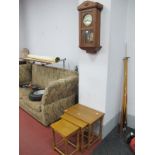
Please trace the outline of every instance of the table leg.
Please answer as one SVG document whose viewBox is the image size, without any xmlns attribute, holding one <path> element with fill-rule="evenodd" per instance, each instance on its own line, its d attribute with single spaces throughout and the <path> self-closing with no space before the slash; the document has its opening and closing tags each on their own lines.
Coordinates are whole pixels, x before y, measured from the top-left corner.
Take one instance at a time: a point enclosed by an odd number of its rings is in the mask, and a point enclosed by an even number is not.
<svg viewBox="0 0 155 155">
<path fill-rule="evenodd" d="M 80 150 L 83 151 L 84 139 L 84 129 L 81 129 L 81 139 Z"/>
<path fill-rule="evenodd" d="M 80 131 L 78 131 L 77 136 L 77 150 L 79 150 L 80 146 Z"/>
<path fill-rule="evenodd" d="M 102 139 L 102 123 L 103 117 L 101 117 L 100 120 L 100 124 L 99 135 L 99 139 Z"/>
<path fill-rule="evenodd" d="M 90 145 L 91 141 L 91 125 L 89 125 L 88 128 L 88 148 L 89 148 L 91 144 Z"/>
<path fill-rule="evenodd" d="M 69 154 L 68 153 L 68 145 L 67 138 L 64 138 L 65 148 L 65 155 Z"/>
<path fill-rule="evenodd" d="M 55 132 L 52 128 L 53 140 L 52 147 L 54 151 L 55 149 L 56 144 L 55 137 Z"/>
</svg>

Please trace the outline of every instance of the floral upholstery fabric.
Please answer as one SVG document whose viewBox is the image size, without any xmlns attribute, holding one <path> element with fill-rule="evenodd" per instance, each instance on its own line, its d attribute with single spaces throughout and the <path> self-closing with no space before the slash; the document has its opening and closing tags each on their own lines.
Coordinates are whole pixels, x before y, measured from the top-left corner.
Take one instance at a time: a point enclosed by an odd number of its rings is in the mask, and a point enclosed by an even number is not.
<svg viewBox="0 0 155 155">
<path fill-rule="evenodd" d="M 39 101 L 30 101 L 28 95 L 29 97 L 29 93 L 33 90 L 26 88 L 20 88 L 19 91 L 19 98 L 20 107 L 24 109 L 26 111 L 36 119 L 46 126 L 52 123 L 58 119 L 60 118 L 66 108 L 68 108 L 74 104 L 75 104 L 78 91 L 78 75 L 76 72 L 63 69 L 42 66 L 34 64 L 32 66 L 32 84 L 38 85 L 40 87 L 45 88 L 45 92 L 42 97 L 42 100 L 38 102 Z M 29 66 L 19 67 L 19 68 L 22 73 L 24 79 L 24 75 L 27 76 L 26 72 L 27 68 L 31 68 L 29 64 L 25 64 Z M 28 79 L 24 80 L 22 80 L 27 82 L 27 80 Z M 28 72 L 31 73 L 31 71 Z"/>
<path fill-rule="evenodd" d="M 19 99 L 23 99 L 21 100 L 26 99 L 27 99 L 29 94 L 32 90 L 27 88 L 19 88 Z"/>
<path fill-rule="evenodd" d="M 42 88 L 46 88 L 49 84 L 51 81 L 55 81 L 55 80 L 67 78 L 67 77 L 72 76 L 76 74 L 77 76 L 77 73 L 63 69 L 56 68 L 52 67 L 42 66 L 34 64 L 32 67 L 32 84 L 37 85 Z"/>
<path fill-rule="evenodd" d="M 30 82 L 32 78 L 32 71 L 31 66 L 32 68 L 31 64 L 21 64 L 23 65 L 19 65 L 19 83 L 21 83 Z"/>
<path fill-rule="evenodd" d="M 74 93 L 77 93 L 78 82 L 78 78 L 75 76 L 73 76 L 65 79 L 61 79 L 51 82 L 47 88 L 46 87 L 45 92 L 43 96 L 42 100 L 44 104 L 50 104 L 50 103 L 61 99 L 67 97 L 65 96 L 70 96 Z"/>
<path fill-rule="evenodd" d="M 45 105 L 43 110 L 44 112 L 44 122 L 48 124 L 52 123 L 59 119 L 62 114 L 63 114 L 65 109 L 69 108 L 71 106 L 75 103 L 75 94 L 70 96 L 56 101 L 51 104 Z"/>
<path fill-rule="evenodd" d="M 18 101 L 22 102 L 28 106 L 32 109 L 37 111 L 40 112 L 41 110 L 41 100 L 40 102 L 38 101 L 33 101 L 29 100 L 29 94 L 32 90 L 28 88 L 20 88 L 19 92 L 19 96 L 20 100 Z"/>
</svg>

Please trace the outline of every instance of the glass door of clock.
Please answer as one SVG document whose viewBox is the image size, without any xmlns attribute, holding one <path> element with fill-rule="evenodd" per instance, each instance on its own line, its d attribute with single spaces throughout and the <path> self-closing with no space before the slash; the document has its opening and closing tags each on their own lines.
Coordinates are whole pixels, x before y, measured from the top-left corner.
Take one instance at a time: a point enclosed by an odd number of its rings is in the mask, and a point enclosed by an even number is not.
<svg viewBox="0 0 155 155">
<path fill-rule="evenodd" d="M 94 41 L 94 34 L 93 30 L 83 30 L 82 33 L 83 38 L 82 36 L 84 44 L 92 44 Z"/>
</svg>

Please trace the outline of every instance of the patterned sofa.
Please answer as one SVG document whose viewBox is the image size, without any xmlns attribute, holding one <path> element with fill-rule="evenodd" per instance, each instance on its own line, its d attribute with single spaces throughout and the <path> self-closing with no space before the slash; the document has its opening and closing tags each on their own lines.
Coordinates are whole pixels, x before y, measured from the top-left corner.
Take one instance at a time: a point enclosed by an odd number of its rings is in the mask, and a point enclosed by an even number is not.
<svg viewBox="0 0 155 155">
<path fill-rule="evenodd" d="M 52 67 L 43 66 L 35 64 L 21 64 L 23 65 L 19 65 L 19 83 L 29 82 L 42 88 L 45 88 L 45 92 L 42 97 L 41 101 L 30 101 L 29 98 L 29 93 L 33 90 L 29 88 L 19 88 L 19 104 L 22 109 L 23 109 L 44 125 L 47 126 L 57 120 L 63 113 L 65 109 L 75 104 L 77 96 L 78 90 L 78 76 L 77 72 L 65 70 L 65 69 L 54 68 Z"/>
</svg>

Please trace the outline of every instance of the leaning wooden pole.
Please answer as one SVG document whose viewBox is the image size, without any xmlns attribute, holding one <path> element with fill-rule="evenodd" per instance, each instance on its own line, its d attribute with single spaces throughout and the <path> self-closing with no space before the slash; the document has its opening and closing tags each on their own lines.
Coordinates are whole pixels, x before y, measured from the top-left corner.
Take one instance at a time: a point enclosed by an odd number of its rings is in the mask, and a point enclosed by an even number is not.
<svg viewBox="0 0 155 155">
<path fill-rule="evenodd" d="M 121 118 L 120 123 L 120 132 L 122 132 L 126 131 L 127 123 L 127 95 L 128 81 L 128 61 L 129 57 L 125 57 L 123 60 L 124 66 L 124 76 L 123 89 L 122 104 Z"/>
</svg>

